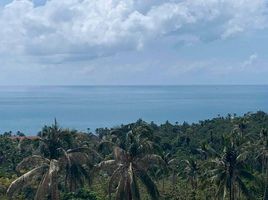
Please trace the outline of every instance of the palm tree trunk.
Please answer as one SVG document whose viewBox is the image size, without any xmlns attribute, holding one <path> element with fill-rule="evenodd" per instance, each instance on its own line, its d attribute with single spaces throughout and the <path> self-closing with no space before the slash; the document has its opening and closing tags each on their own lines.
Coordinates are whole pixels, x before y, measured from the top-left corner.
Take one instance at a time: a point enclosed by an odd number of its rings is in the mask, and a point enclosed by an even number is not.
<svg viewBox="0 0 268 200">
<path fill-rule="evenodd" d="M 235 188 L 233 182 L 232 185 L 232 200 L 235 200 Z"/>
<path fill-rule="evenodd" d="M 57 160 L 53 160 L 50 162 L 50 166 L 48 174 L 49 173 L 51 173 L 51 198 L 54 200 L 59 200 L 60 198 L 60 194 L 58 188 L 58 171 L 59 169 L 58 162 Z"/>
<path fill-rule="evenodd" d="M 132 200 L 132 193 L 130 188 L 130 184 L 128 181 L 127 185 L 127 189 L 128 195 L 127 193 L 128 199 L 128 200 Z"/>
<path fill-rule="evenodd" d="M 233 200 L 237 199 L 237 195 L 236 184 L 233 184 Z"/>
<path fill-rule="evenodd" d="M 54 200 L 59 200 L 60 198 L 60 196 L 58 188 L 58 184 L 57 177 L 52 177 L 53 179 L 51 191 L 51 198 Z"/>
<path fill-rule="evenodd" d="M 230 180 L 230 184 L 229 188 L 230 186 L 229 191 L 229 200 L 233 200 L 233 196 L 232 185 L 232 180 Z"/>
</svg>

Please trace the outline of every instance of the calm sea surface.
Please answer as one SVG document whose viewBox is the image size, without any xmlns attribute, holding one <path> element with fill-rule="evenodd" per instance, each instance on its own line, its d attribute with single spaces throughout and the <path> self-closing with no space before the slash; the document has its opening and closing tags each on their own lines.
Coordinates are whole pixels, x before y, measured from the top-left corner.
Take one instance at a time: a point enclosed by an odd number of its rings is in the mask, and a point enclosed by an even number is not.
<svg viewBox="0 0 268 200">
<path fill-rule="evenodd" d="M 172 122 L 182 122 L 184 121 L 193 122 L 210 118 L 215 117 L 219 114 L 224 116 L 230 113 L 244 114 L 249 111 L 255 111 L 262 110 L 268 112 L 268 86 L 71 86 L 65 87 L 57 86 L 23 87 L 8 87 L 0 86 L 0 132 L 9 131 L 22 131 L 27 134 L 34 134 L 40 130 L 43 125 L 52 123 L 54 118 L 57 118 L 61 126 L 85 131 L 88 127 L 92 130 L 98 127 L 111 127 L 124 123 L 133 122 L 140 118 L 149 122 L 154 121 L 158 123 L 164 122 L 168 120 Z"/>
</svg>

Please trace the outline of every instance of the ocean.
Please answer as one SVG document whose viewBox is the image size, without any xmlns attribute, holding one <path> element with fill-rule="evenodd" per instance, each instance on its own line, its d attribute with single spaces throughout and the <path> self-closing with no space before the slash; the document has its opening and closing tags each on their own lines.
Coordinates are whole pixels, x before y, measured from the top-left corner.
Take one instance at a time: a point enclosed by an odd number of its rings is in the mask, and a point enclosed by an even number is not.
<svg viewBox="0 0 268 200">
<path fill-rule="evenodd" d="M 167 120 L 173 123 L 177 122 L 181 123 L 185 121 L 190 122 L 197 122 L 201 120 L 209 119 L 220 115 L 225 117 L 228 113 L 241 115 L 248 112 L 255 112 L 259 110 L 268 112 L 268 86 L 17 86 L 0 86 L 0 133 L 11 131 L 15 132 L 20 131 L 28 135 L 36 134 L 43 126 L 52 124 L 55 117 L 62 127 L 85 131 L 89 128 L 93 131 L 99 127 L 112 127 L 127 123 L 134 122 L 140 118 L 148 122 L 163 123 Z"/>
</svg>

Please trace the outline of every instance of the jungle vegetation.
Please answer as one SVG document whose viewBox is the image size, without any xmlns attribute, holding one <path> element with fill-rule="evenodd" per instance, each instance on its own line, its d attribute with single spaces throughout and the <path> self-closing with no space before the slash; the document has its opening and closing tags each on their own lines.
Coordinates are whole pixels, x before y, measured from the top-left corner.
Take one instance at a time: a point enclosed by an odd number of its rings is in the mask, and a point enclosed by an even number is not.
<svg viewBox="0 0 268 200">
<path fill-rule="evenodd" d="M 173 124 L 169 122 L 159 125 L 153 122 L 149 123 L 140 119 L 136 122 L 111 128 L 99 128 L 93 133 L 89 132 L 85 133 L 60 127 L 56 120 L 51 126 L 46 126 L 35 136 L 26 136 L 20 132 L 14 134 L 10 132 L 0 135 L 0 199 L 34 200 L 80 200 L 84 199 L 93 200 L 111 199 L 120 200 L 169 200 L 226 200 L 268 200 L 268 115 L 264 112 L 260 111 L 255 113 L 247 113 L 241 117 L 231 113 L 224 117 L 220 116 L 190 124 L 186 122 Z"/>
</svg>

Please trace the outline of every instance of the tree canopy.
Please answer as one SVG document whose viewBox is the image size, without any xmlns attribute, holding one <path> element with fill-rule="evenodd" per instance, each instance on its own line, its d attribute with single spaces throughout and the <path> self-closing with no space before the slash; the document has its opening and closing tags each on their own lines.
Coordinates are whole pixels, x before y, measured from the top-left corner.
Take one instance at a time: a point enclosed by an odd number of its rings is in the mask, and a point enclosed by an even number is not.
<svg viewBox="0 0 268 200">
<path fill-rule="evenodd" d="M 181 199 L 185 200 L 200 199 L 222 199 L 235 200 L 252 199 L 267 200 L 268 193 L 268 115 L 260 111 L 256 113 L 250 113 L 240 116 L 230 114 L 225 117 L 220 116 L 190 124 L 186 122 L 173 124 L 168 121 L 159 125 L 152 122 L 148 123 L 140 119 L 136 122 L 112 128 L 99 128 L 93 133 L 89 131 L 85 133 L 74 130 L 61 128 L 56 120 L 51 126 L 46 126 L 33 138 L 23 134 L 3 133 L 0 137 L 0 199 L 34 199 L 38 200 L 49 199 L 57 200 L 82 199 L 90 199 L 94 200 L 105 199 L 125 200 L 158 199 Z"/>
</svg>

